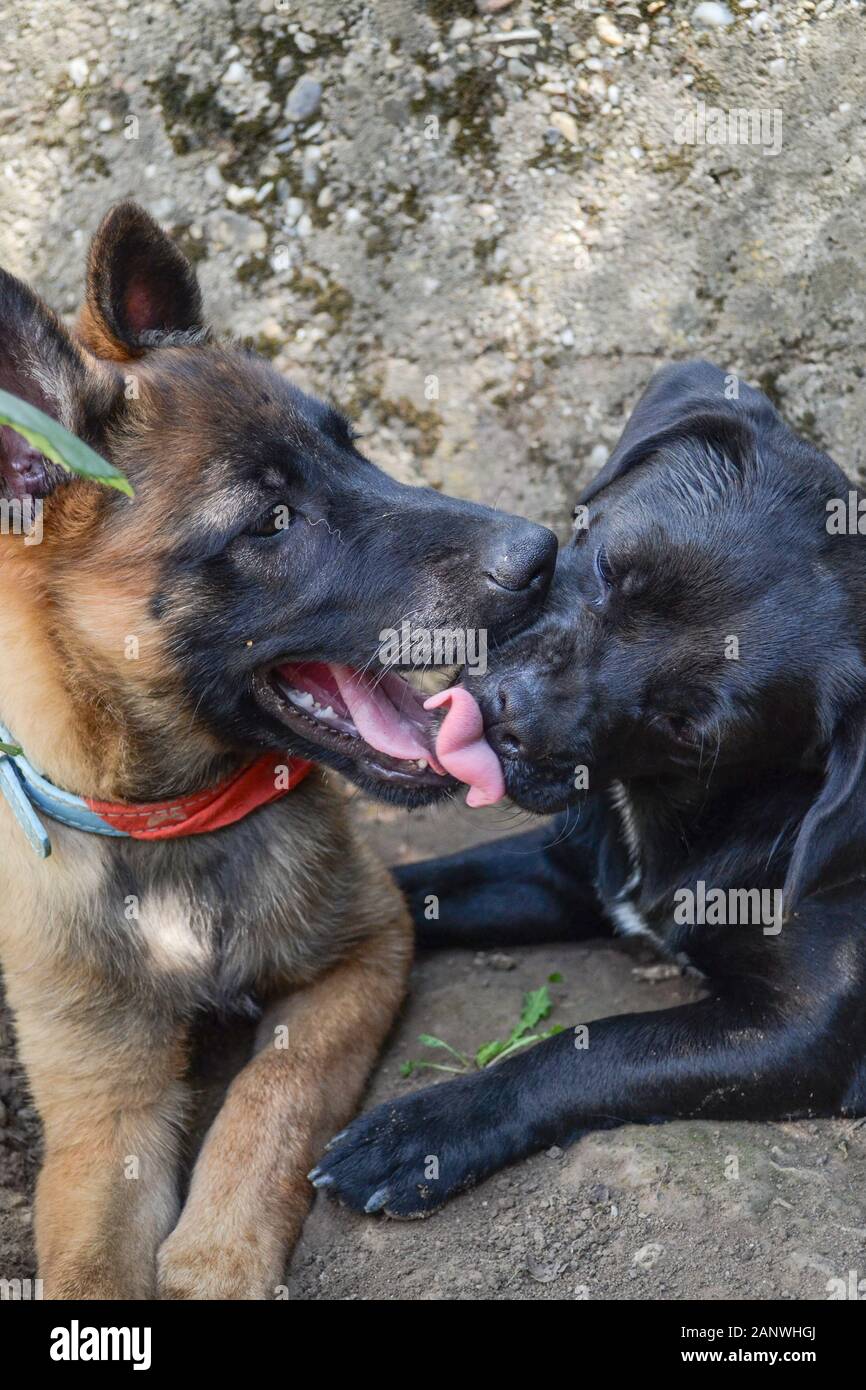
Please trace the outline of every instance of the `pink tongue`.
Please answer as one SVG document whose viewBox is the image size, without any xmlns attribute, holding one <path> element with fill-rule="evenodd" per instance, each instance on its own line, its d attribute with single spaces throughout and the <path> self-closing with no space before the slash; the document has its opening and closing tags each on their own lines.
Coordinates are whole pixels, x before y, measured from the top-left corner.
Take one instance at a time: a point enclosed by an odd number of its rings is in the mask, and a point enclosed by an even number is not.
<svg viewBox="0 0 866 1390">
<path fill-rule="evenodd" d="M 336 681 L 340 694 L 361 737 L 375 749 L 394 758 L 404 760 L 425 759 L 436 772 L 442 771 L 428 748 L 422 743 L 417 732 L 371 676 L 362 675 L 348 667 L 331 663 L 330 669 Z"/>
<path fill-rule="evenodd" d="M 479 706 L 470 692 L 458 685 L 445 690 L 425 701 L 424 709 L 431 710 L 447 705 L 447 712 L 436 739 L 436 754 L 439 761 L 449 774 L 470 786 L 466 801 L 471 808 L 495 804 L 505 796 L 505 784 L 499 760 L 484 736 L 483 721 Z"/>
</svg>

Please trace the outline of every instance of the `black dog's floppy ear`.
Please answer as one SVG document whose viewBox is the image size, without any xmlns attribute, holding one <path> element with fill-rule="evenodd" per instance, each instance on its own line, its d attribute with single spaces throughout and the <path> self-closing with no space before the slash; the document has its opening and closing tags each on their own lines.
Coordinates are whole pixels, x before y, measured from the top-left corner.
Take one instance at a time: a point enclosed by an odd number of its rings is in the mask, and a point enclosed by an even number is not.
<svg viewBox="0 0 866 1390">
<path fill-rule="evenodd" d="M 180 250 L 152 218 L 136 203 L 128 200 L 113 207 L 103 219 L 92 240 L 88 258 L 86 297 L 76 328 L 77 336 L 99 358 L 123 362 L 139 357 L 146 349 L 168 342 L 189 342 L 205 337 L 200 290 L 193 268 Z"/>
<path fill-rule="evenodd" d="M 0 387 L 50 415 L 75 434 L 87 435 L 96 417 L 108 410 L 115 390 L 108 374 L 85 356 L 50 308 L 30 288 L 0 269 Z M 45 458 L 32 444 L 10 427 L 0 428 L 0 498 L 45 497 L 70 476 L 65 470 Z"/>
<path fill-rule="evenodd" d="M 852 853 L 862 858 L 866 841 L 866 706 L 859 706 L 845 716 L 834 734 L 828 753 L 823 788 L 803 820 L 795 842 L 783 891 L 784 916 L 789 917 L 805 896 L 818 888 L 834 860 L 848 845 Z"/>
<path fill-rule="evenodd" d="M 585 504 L 610 483 L 658 450 L 688 439 L 699 437 L 739 456 L 751 451 L 756 427 L 781 425 L 780 417 L 764 394 L 710 363 L 697 361 L 666 367 L 655 374 L 634 409 L 610 458 L 584 491 L 579 501 Z"/>
</svg>

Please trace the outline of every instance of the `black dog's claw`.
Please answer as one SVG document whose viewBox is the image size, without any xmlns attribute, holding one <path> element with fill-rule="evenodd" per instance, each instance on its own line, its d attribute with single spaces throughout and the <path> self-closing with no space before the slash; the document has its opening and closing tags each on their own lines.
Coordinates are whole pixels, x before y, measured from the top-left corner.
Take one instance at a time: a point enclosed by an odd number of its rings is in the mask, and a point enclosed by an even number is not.
<svg viewBox="0 0 866 1390">
<path fill-rule="evenodd" d="M 472 1078 L 462 1078 L 458 1081 L 443 1083 L 384 1104 L 355 1120 L 344 1132 L 334 1138 L 310 1178 L 318 1186 L 327 1185 L 330 1192 L 358 1212 L 370 1214 L 380 1211 L 391 1217 L 408 1218 L 429 1215 L 457 1192 L 465 1189 L 512 1157 L 494 1120 L 479 1124 L 477 1109 L 469 1120 L 474 1092 Z"/>
</svg>

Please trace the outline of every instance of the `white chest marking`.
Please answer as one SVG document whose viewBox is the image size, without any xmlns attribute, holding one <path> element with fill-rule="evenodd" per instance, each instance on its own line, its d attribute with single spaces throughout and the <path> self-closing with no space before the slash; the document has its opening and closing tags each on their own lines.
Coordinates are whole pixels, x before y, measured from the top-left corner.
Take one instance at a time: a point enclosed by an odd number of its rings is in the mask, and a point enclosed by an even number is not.
<svg viewBox="0 0 866 1390">
<path fill-rule="evenodd" d="M 627 936 L 642 935 L 658 942 L 657 936 L 647 924 L 642 914 L 629 902 L 615 902 L 608 905 L 607 911 L 619 933 Z"/>
<path fill-rule="evenodd" d="M 640 839 L 633 808 L 624 785 L 618 782 L 611 788 L 611 799 L 620 818 L 623 836 L 627 849 L 631 871 L 628 878 L 613 901 L 608 903 L 606 909 L 617 931 L 624 936 L 645 936 L 661 947 L 662 941 L 630 899 L 641 882 Z"/>
<path fill-rule="evenodd" d="M 158 970 L 170 973 L 198 969 L 207 963 L 210 953 L 208 943 L 197 934 L 191 921 L 189 907 L 171 896 L 148 900 L 142 904 L 138 921 L 139 930 L 148 947 L 154 967 Z"/>
<path fill-rule="evenodd" d="M 614 782 L 611 788 L 611 800 L 620 818 L 622 830 L 632 870 L 632 874 L 627 885 L 623 888 L 622 893 L 630 891 L 633 886 L 632 879 L 636 883 L 640 881 L 640 839 L 634 810 L 625 787 L 621 782 Z"/>
</svg>

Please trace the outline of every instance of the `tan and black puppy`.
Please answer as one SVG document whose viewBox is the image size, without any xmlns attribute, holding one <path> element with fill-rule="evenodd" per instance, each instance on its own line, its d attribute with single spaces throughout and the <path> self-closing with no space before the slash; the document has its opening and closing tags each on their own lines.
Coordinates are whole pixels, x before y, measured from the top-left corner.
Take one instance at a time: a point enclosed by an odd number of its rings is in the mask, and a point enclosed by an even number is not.
<svg viewBox="0 0 866 1390">
<path fill-rule="evenodd" d="M 347 823 L 345 800 L 317 768 L 331 766 L 367 790 L 411 806 L 447 793 L 454 785 L 434 770 L 428 714 L 401 675 L 378 664 L 379 635 L 408 619 L 415 628 L 477 628 L 504 635 L 534 615 L 550 581 L 556 542 L 545 530 L 487 509 L 395 483 L 361 456 L 341 415 L 293 388 L 252 352 L 214 343 L 202 319 L 199 290 L 188 262 L 143 211 L 129 202 L 108 213 L 91 246 L 85 307 L 74 339 L 28 287 L 0 272 L 0 384 L 57 417 L 128 475 L 135 499 L 64 474 L 8 429 L 0 433 L 0 501 L 36 500 L 44 507 L 41 545 L 0 534 L 0 721 L 48 784 L 70 795 L 69 810 L 43 816 L 53 853 L 40 859 L 0 795 L 0 953 L 22 1056 L 45 1128 L 45 1161 L 37 1192 L 36 1237 L 46 1295 L 59 1298 L 259 1298 L 272 1296 L 312 1196 L 306 1176 L 324 1140 L 350 1118 L 404 992 L 412 933 L 399 892 Z M 198 1158 L 181 1211 L 177 1167 L 187 1113 L 190 1027 L 204 1012 L 249 1008 L 261 1010 L 257 1052 L 235 1079 Z M 20 759 L 21 789 L 34 793 Z"/>
</svg>

